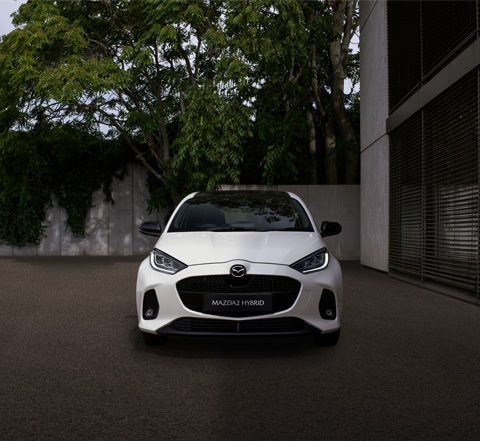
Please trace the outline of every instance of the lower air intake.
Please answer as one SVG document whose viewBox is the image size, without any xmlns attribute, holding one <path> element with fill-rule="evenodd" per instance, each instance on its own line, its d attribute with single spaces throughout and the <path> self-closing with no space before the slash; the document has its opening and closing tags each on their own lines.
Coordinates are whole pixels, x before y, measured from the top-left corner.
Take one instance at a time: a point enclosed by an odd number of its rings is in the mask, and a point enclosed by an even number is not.
<svg viewBox="0 0 480 441">
<path fill-rule="evenodd" d="M 288 317 L 273 319 L 263 319 L 242 321 L 220 320 L 213 319 L 193 318 L 188 317 L 175 320 L 170 326 L 161 329 L 161 333 L 192 334 L 209 334 L 213 335 L 244 334 L 264 335 L 283 334 L 301 334 L 314 332 L 314 329 L 302 320 L 294 317 Z"/>
</svg>

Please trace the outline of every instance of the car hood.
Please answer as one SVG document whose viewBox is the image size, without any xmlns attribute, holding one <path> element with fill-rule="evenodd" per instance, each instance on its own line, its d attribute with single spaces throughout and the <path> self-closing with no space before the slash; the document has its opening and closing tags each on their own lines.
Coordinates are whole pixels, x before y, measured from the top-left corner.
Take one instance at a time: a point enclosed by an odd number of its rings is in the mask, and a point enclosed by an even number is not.
<svg viewBox="0 0 480 441">
<path fill-rule="evenodd" d="M 165 233 L 157 241 L 156 248 L 188 265 L 194 265 L 226 262 L 236 260 L 243 260 L 258 263 L 272 263 L 289 265 L 325 246 L 321 238 L 317 233 L 303 232 L 273 232 L 209 232 Z"/>
</svg>

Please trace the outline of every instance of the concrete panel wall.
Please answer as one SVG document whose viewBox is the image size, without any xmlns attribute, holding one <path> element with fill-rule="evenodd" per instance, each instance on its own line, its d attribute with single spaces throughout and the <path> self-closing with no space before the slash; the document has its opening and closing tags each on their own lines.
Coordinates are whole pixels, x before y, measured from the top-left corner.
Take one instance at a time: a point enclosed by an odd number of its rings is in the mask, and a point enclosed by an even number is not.
<svg viewBox="0 0 480 441">
<path fill-rule="evenodd" d="M 387 71 L 387 39 L 386 16 L 386 1 L 360 1 L 360 17 L 366 15 L 365 20 L 361 28 L 360 39 L 361 98 L 360 102 L 361 108 L 361 145 L 363 150 L 372 144 L 386 133 L 386 120 L 388 116 Z"/>
<path fill-rule="evenodd" d="M 159 220 L 164 228 L 164 223 L 166 212 L 148 215 L 146 211 L 148 206 L 149 191 L 146 182 L 146 175 L 143 168 L 139 166 L 135 166 L 132 179 L 133 193 L 133 200 L 132 198 L 133 210 L 132 212 L 133 216 L 133 233 L 132 237 L 133 245 L 133 254 L 138 255 L 147 255 L 155 243 L 157 239 L 151 236 L 145 236 L 137 230 L 141 223 L 147 220 Z"/>
<path fill-rule="evenodd" d="M 360 1 L 361 28 L 360 37 L 361 95 L 361 222 L 361 261 L 364 265 L 384 271 L 388 271 L 388 242 L 389 236 L 388 219 L 389 193 L 388 189 L 389 179 L 388 137 L 386 133 L 386 120 L 388 116 L 387 65 L 387 52 L 386 1 Z"/>
<path fill-rule="evenodd" d="M 360 186 L 356 185 L 346 185 L 342 186 L 308 186 L 308 207 L 316 221 L 317 225 L 320 226 L 322 221 L 338 221 L 342 226 L 342 233 L 339 235 L 325 238 L 326 245 L 331 252 L 340 259 L 345 260 L 358 260 L 360 256 Z"/>
<path fill-rule="evenodd" d="M 45 235 L 39 246 L 15 247 L 0 244 L 0 256 L 74 256 L 89 255 L 93 256 L 108 255 L 146 255 L 156 242 L 156 238 L 142 235 L 136 230 L 143 220 L 157 220 L 157 214 L 147 215 L 147 208 L 148 190 L 146 186 L 146 171 L 138 164 L 131 164 L 128 168 L 128 175 L 122 180 L 113 181 L 112 195 L 115 203 L 105 202 L 105 196 L 102 190 L 95 192 L 92 201 L 92 205 L 86 218 L 86 238 L 75 237 L 66 227 L 66 211 L 53 200 L 53 205 L 47 213 Z M 162 215 L 158 220 L 164 219 Z"/>
<path fill-rule="evenodd" d="M 132 166 L 130 166 L 129 173 L 129 179 L 118 181 L 112 189 L 112 196 L 115 203 L 111 204 L 108 219 L 108 232 L 109 230 L 108 255 L 133 255 L 133 185 Z"/>
<path fill-rule="evenodd" d="M 61 240 L 60 236 L 61 232 L 59 225 L 61 225 L 61 219 L 60 208 L 55 204 L 49 211 L 47 214 L 46 223 L 47 226 L 44 233 L 45 237 L 37 249 L 37 253 L 40 255 L 49 256 L 55 256 L 61 254 Z"/>
<path fill-rule="evenodd" d="M 45 237 L 39 246 L 15 247 L 0 245 L 0 256 L 50 256 L 54 255 L 69 256 L 89 255 L 93 256 L 106 255 L 146 255 L 152 248 L 156 241 L 155 237 L 141 235 L 138 231 L 138 226 L 145 220 L 164 220 L 166 213 L 147 215 L 148 190 L 146 186 L 146 173 L 140 165 L 129 165 L 128 174 L 122 181 L 116 180 L 113 184 L 112 193 L 114 204 L 105 202 L 103 191 L 97 191 L 93 196 L 92 205 L 86 221 L 86 238 L 76 238 L 65 227 L 66 212 L 55 203 L 48 213 L 46 224 Z M 323 220 L 338 221 L 342 226 L 344 231 L 338 236 L 326 238 L 327 247 L 340 260 L 358 260 L 360 256 L 360 186 L 305 186 L 281 186 L 270 188 L 294 192 L 303 199 L 311 211 L 318 226 Z M 235 188 L 264 189 L 268 187 L 253 185 L 249 186 L 225 186 L 224 188 Z"/>
<path fill-rule="evenodd" d="M 92 206 L 90 210 L 89 216 L 86 222 L 86 227 L 87 235 L 85 239 L 85 254 L 93 256 L 98 255 L 103 255 L 108 248 L 109 238 L 109 217 L 110 204 L 104 203 L 105 196 L 102 190 L 98 190 L 93 196 L 92 201 Z"/>
<path fill-rule="evenodd" d="M 361 247 L 361 263 L 366 266 L 388 272 L 389 204 L 389 161 L 387 136 L 384 136 L 368 149 L 362 152 L 361 187 L 361 231 L 360 235 Z"/>
</svg>

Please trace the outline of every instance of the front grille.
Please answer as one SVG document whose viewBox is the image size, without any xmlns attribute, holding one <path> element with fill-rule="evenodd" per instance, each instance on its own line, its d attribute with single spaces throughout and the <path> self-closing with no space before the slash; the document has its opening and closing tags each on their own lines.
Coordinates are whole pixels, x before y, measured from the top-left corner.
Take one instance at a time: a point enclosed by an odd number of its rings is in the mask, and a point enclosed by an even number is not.
<svg viewBox="0 0 480 441">
<path fill-rule="evenodd" d="M 202 276 L 186 278 L 177 283 L 177 288 L 179 292 L 183 291 L 201 293 L 273 293 L 278 292 L 278 293 L 294 291 L 298 293 L 300 286 L 300 282 L 291 278 L 282 276 L 248 275 L 238 278 L 228 275 L 218 275 L 214 276 Z"/>
<path fill-rule="evenodd" d="M 297 280 L 288 277 L 280 276 L 248 275 L 241 278 L 236 278 L 229 275 L 218 275 L 214 276 L 203 276 L 186 278 L 177 283 L 177 291 L 184 306 L 191 310 L 199 312 L 204 312 L 204 295 L 218 297 L 218 299 L 238 298 L 244 294 L 246 298 L 250 295 L 266 295 L 271 297 L 272 305 L 271 311 L 260 310 L 238 311 L 232 310 L 218 311 L 215 315 L 234 317 L 242 317 L 263 315 L 286 310 L 293 306 L 300 291 L 301 285 Z"/>
<path fill-rule="evenodd" d="M 209 319 L 184 317 L 176 320 L 169 326 L 161 329 L 161 333 L 188 334 L 208 334 L 213 335 L 220 334 L 224 335 L 233 334 L 242 334 L 246 335 L 251 334 L 260 335 L 283 334 L 301 334 L 314 332 L 314 329 L 302 320 L 294 317 L 288 317 L 269 319 L 260 319 L 244 321 L 238 321 Z"/>
</svg>

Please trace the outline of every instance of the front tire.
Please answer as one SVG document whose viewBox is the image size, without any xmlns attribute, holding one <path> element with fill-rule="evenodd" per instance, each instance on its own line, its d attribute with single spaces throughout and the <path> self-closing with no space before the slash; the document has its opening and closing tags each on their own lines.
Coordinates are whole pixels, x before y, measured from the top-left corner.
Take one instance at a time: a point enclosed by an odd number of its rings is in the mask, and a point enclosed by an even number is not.
<svg viewBox="0 0 480 441">
<path fill-rule="evenodd" d="M 315 346 L 334 346 L 338 343 L 340 334 L 340 329 L 336 331 L 335 332 L 323 334 L 324 333 L 317 333 L 313 335 L 313 341 Z"/>
<path fill-rule="evenodd" d="M 168 335 L 161 335 L 142 332 L 142 335 L 144 343 L 149 346 L 159 346 L 164 345 L 167 343 L 168 339 Z"/>
</svg>

